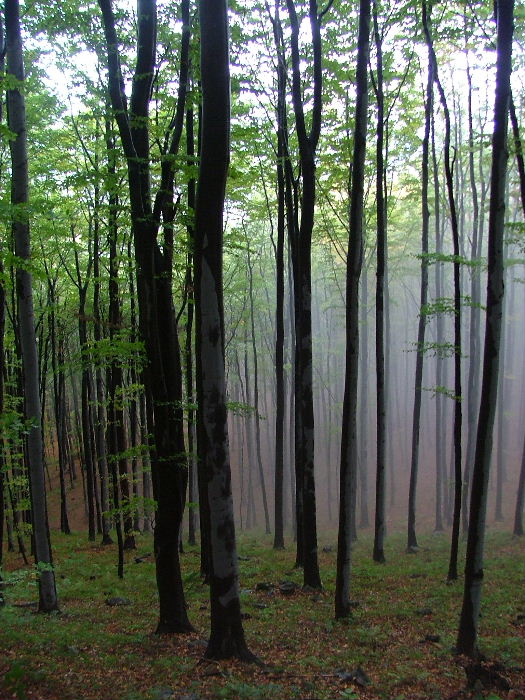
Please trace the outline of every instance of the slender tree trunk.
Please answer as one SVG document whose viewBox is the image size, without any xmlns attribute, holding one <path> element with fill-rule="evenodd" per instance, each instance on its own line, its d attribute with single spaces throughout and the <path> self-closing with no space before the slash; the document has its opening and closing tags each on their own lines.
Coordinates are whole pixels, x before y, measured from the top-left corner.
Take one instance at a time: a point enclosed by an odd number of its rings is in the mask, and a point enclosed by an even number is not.
<svg viewBox="0 0 525 700">
<path fill-rule="evenodd" d="M 360 0 L 357 65 L 356 70 L 356 100 L 354 141 L 352 167 L 346 290 L 346 363 L 341 446 L 340 481 L 340 499 L 335 607 L 335 618 L 344 618 L 350 616 L 351 550 L 351 511 L 353 503 L 357 468 L 357 409 L 359 342 L 359 283 L 363 253 L 363 225 L 365 162 L 367 125 L 369 40 L 370 32 L 370 0 Z"/>
<path fill-rule="evenodd" d="M 525 441 L 524 441 L 520 471 L 515 508 L 513 534 L 515 536 L 524 536 L 523 516 L 525 497 Z"/>
<path fill-rule="evenodd" d="M 435 397 L 435 439 L 436 473 L 435 532 L 443 531 L 443 513 L 447 514 L 447 520 L 451 519 L 451 514 L 448 507 L 449 503 L 447 486 L 448 480 L 446 461 L 446 438 L 447 432 L 446 409 L 446 397 L 438 390 Z M 431 120 L 431 140 L 434 201 L 434 218 L 435 250 L 437 258 L 435 264 L 435 295 L 438 300 L 444 297 L 443 263 L 440 259 L 443 253 L 443 238 L 441 228 L 441 209 L 439 197 L 439 177 L 435 138 L 435 118 L 434 111 L 432 111 Z M 445 326 L 443 314 L 436 313 L 436 342 L 437 346 L 436 361 L 436 387 L 441 387 L 445 385 L 447 355 L 444 350 L 445 336 L 444 332 Z"/>
<path fill-rule="evenodd" d="M 58 605 L 47 516 L 41 425 L 41 409 L 39 393 L 39 373 L 35 331 L 31 269 L 30 234 L 27 205 L 29 200 L 28 183 L 27 140 L 24 93 L 20 87 L 24 80 L 24 69 L 18 0 L 5 0 L 5 8 L 7 73 L 15 78 L 17 87 L 7 90 L 8 127 L 15 136 L 9 143 L 11 156 L 12 172 L 11 182 L 12 228 L 16 256 L 25 262 L 16 269 L 16 286 L 17 290 L 21 348 L 24 377 L 25 416 L 30 425 L 27 436 L 27 446 L 31 491 L 31 512 L 34 553 L 38 571 L 39 603 L 39 612 L 50 612 L 57 609 Z"/>
<path fill-rule="evenodd" d="M 467 409 L 467 439 L 462 498 L 462 513 L 463 531 L 466 532 L 468 527 L 468 501 L 470 482 L 476 439 L 476 428 L 477 414 L 479 410 L 480 368 L 480 333 L 481 303 L 481 270 L 478 264 L 474 264 L 471 269 L 471 301 L 469 325 L 469 359 Z M 469 176 L 472 199 L 472 226 L 471 259 L 474 263 L 478 260 L 481 248 L 480 241 L 481 233 L 478 188 L 475 172 L 474 153 L 474 137 L 472 103 L 472 80 L 470 66 L 467 54 L 468 112 Z"/>
<path fill-rule="evenodd" d="M 0 448 L 0 607 L 4 604 L 2 579 L 3 561 L 4 533 L 4 523 L 6 520 L 4 487 L 4 472 L 5 468 L 4 457 L 4 451 Z M 2 416 L 4 408 L 4 366 L 5 358 L 4 349 L 5 327 L 6 308 L 5 303 L 5 288 L 0 281 L 0 414 Z M 4 49 L 3 28 L 1 18 L 0 20 L 0 60 L 0 70 L 3 75 L 3 63 Z M 0 280 L 3 278 L 4 269 L 0 255 Z"/>
<path fill-rule="evenodd" d="M 453 429 L 454 459 L 454 506 L 452 527 L 451 548 L 448 575 L 448 580 L 457 580 L 457 563 L 460 523 L 462 487 L 462 399 L 461 354 L 462 350 L 461 329 L 461 292 L 460 233 L 454 187 L 452 165 L 450 159 L 451 126 L 450 121 L 450 116 L 444 91 L 438 76 L 437 62 L 430 32 L 430 18 L 426 19 L 424 14 L 423 19 L 423 26 L 431 60 L 434 68 L 434 79 L 439 93 L 445 121 L 444 158 L 446 185 L 450 214 L 450 221 L 452 232 L 454 260 L 453 266 L 454 288 L 454 406 Z"/>
<path fill-rule="evenodd" d="M 365 262 L 362 271 L 361 279 L 360 324 L 361 331 L 360 366 L 360 415 L 359 438 L 359 474 L 360 496 L 360 516 L 359 527 L 369 527 L 368 502 L 368 431 L 369 427 L 368 392 L 368 277 L 368 270 Z"/>
<path fill-rule="evenodd" d="M 120 65 L 119 46 L 111 0 L 98 0 L 103 19 L 108 60 L 109 93 L 127 162 L 131 217 L 137 267 L 137 284 L 140 331 L 145 344 L 147 365 L 144 371 L 146 391 L 149 398 L 148 427 L 154 437 L 154 449 L 151 454 L 154 493 L 157 503 L 154 540 L 159 607 L 158 633 L 186 632 L 192 629 L 188 619 L 182 580 L 178 547 L 187 480 L 182 408 L 182 373 L 171 282 L 171 258 L 169 250 L 162 251 L 157 240 L 161 219 L 167 210 L 173 188 L 174 170 L 172 166 L 178 151 L 184 119 L 188 69 L 189 39 L 189 2 L 181 2 L 182 18 L 182 35 L 179 86 L 176 112 L 167 135 L 168 146 L 161 164 L 161 182 L 154 200 L 151 191 L 150 154 L 148 113 L 156 56 L 157 13 L 155 0 L 140 0 L 137 21 L 137 56 L 129 108 Z"/>
<path fill-rule="evenodd" d="M 274 38 L 277 55 L 277 183 L 277 209 L 276 280 L 276 313 L 275 361 L 276 395 L 275 436 L 275 474 L 274 497 L 274 549 L 284 549 L 284 449 L 285 403 L 284 347 L 285 340 L 284 315 L 284 298 L 285 290 L 284 267 L 285 213 L 285 184 L 284 161 L 286 154 L 287 135 L 286 130 L 286 63 L 282 48 L 282 35 L 279 17 L 279 1 L 275 2 L 276 17 L 273 21 Z"/>
<path fill-rule="evenodd" d="M 386 197 L 384 185 L 385 166 L 384 159 L 384 117 L 383 66 L 382 48 L 377 15 L 377 2 L 373 2 L 373 20 L 377 66 L 376 89 L 377 111 L 376 152 L 376 198 L 377 244 L 376 297 L 376 395 L 377 399 L 376 410 L 376 490 L 375 519 L 375 533 L 373 557 L 374 561 L 384 564 L 385 498 L 386 455 L 386 403 L 384 323 L 384 298 L 387 246 Z"/>
<path fill-rule="evenodd" d="M 110 534 L 110 519 L 106 514 L 109 508 L 107 449 L 105 437 L 107 417 L 106 413 L 105 390 L 101 364 L 97 363 L 95 373 L 95 382 L 97 399 L 95 408 L 96 414 L 95 437 L 96 454 L 99 478 L 102 534 L 102 545 L 112 544 Z M 93 246 L 93 272 L 94 276 L 93 285 L 94 341 L 100 343 L 102 336 L 102 322 L 100 310 L 100 289 L 101 285 L 99 264 L 100 248 L 99 232 L 100 200 L 100 189 L 97 183 L 94 194 L 95 215 Z M 98 164 L 98 158 L 94 161 Z"/>
<path fill-rule="evenodd" d="M 270 534 L 270 523 L 265 481 L 261 450 L 261 439 L 259 403 L 259 378 L 258 357 L 255 334 L 255 320 L 253 290 L 253 269 L 251 259 L 250 251 L 248 246 L 247 251 L 248 275 L 248 288 L 250 311 L 251 335 L 251 340 L 253 363 L 254 413 L 255 425 L 256 454 L 263 507 L 265 522 L 265 531 L 267 535 Z"/>
<path fill-rule="evenodd" d="M 302 192 L 300 224 L 291 237 L 294 281 L 296 338 L 296 381 L 295 385 L 296 439 L 295 449 L 296 479 L 302 498 L 302 518 L 298 525 L 302 535 L 303 585 L 313 588 L 321 588 L 318 560 L 316 499 L 314 469 L 314 421 L 313 398 L 311 269 L 311 248 L 316 192 L 315 169 L 315 153 L 321 129 L 322 95 L 321 38 L 321 19 L 316 0 L 310 0 L 309 17 L 312 36 L 313 66 L 313 89 L 314 95 L 310 131 L 306 129 L 301 81 L 299 42 L 299 21 L 293 0 L 286 0 L 291 26 L 292 95 L 300 153 Z"/>
<path fill-rule="evenodd" d="M 525 165 L 523 153 L 523 149 L 514 103 L 511 95 L 510 106 L 510 117 L 512 128 L 520 186 L 520 197 L 522 208 L 522 213 L 525 218 Z M 514 536 L 523 536 L 524 532 L 523 521 L 523 514 L 525 499 L 525 441 L 524 441 L 519 479 L 514 517 L 514 523 L 513 532 Z"/>
<path fill-rule="evenodd" d="M 425 310 L 428 294 L 428 246 L 429 220 L 430 216 L 428 202 L 429 164 L 429 142 L 431 119 L 433 108 L 433 97 L 434 63 L 431 56 L 431 47 L 428 43 L 428 68 L 425 107 L 425 120 L 422 159 L 422 233 L 420 309 L 417 340 L 412 431 L 411 465 L 409 490 L 408 513 L 407 551 L 416 551 L 418 546 L 416 531 L 416 501 L 419 464 L 420 422 L 421 410 L 423 367 L 426 321 Z M 427 2 L 423 0 L 423 19 L 424 27 L 427 20 Z"/>
<path fill-rule="evenodd" d="M 457 652 L 473 657 L 478 654 L 477 643 L 483 572 L 484 539 L 488 485 L 492 447 L 492 438 L 498 386 L 499 362 L 499 350 L 503 296 L 503 245 L 507 159 L 507 127 L 510 96 L 510 77 L 512 69 L 513 0 L 499 0 L 497 7 L 497 43 L 496 88 L 492 150 L 491 187 L 489 217 L 488 270 L 486 312 L 486 322 L 481 400 L 476 447 L 472 480 L 463 600 L 458 633 Z"/>
<path fill-rule="evenodd" d="M 196 503 L 198 499 L 197 477 L 196 440 L 194 381 L 193 354 L 194 289 L 193 264 L 194 225 L 192 220 L 187 226 L 188 242 L 187 265 L 187 311 L 185 333 L 185 369 L 187 408 L 188 457 L 189 471 L 188 477 L 189 483 L 188 545 L 196 545 L 197 515 Z M 195 165 L 194 115 L 193 109 L 189 108 L 186 113 L 186 154 L 189 167 Z M 195 180 L 193 177 L 188 183 L 187 202 L 190 215 L 194 214 L 195 206 Z"/>
</svg>

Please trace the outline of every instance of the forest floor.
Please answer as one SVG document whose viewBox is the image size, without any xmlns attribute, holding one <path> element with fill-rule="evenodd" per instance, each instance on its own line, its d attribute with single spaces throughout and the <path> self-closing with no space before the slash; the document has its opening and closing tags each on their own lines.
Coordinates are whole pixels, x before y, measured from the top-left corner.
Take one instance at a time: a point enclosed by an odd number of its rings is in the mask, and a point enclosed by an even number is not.
<svg viewBox="0 0 525 700">
<path fill-rule="evenodd" d="M 336 556 L 335 537 L 323 536 L 319 549 L 324 589 L 321 593 L 301 591 L 301 572 L 294 569 L 293 542 L 285 551 L 273 552 L 269 536 L 241 535 L 239 542 L 242 600 L 246 638 L 262 665 L 227 662 L 215 663 L 202 660 L 209 628 L 208 588 L 200 580 L 198 549 L 187 548 L 182 560 L 191 621 L 198 631 L 186 636 L 156 636 L 157 599 L 151 536 L 139 535 L 137 551 L 128 552 L 124 580 L 116 578 L 116 546 L 102 547 L 88 542 L 85 534 L 52 535 L 61 613 L 46 615 L 34 613 L 37 594 L 34 571 L 15 554 L 5 556 L 5 606 L 0 609 L 0 699 L 85 700 L 167 700 L 171 698 L 240 700 L 279 699 L 402 699 L 525 698 L 523 541 L 499 531 L 488 534 L 480 634 L 481 650 L 489 661 L 482 671 L 483 678 L 468 690 L 465 660 L 453 655 L 462 594 L 462 580 L 446 585 L 449 535 L 422 535 L 418 554 L 405 554 L 403 536 L 388 537 L 386 565 L 371 562 L 371 536 L 362 534 L 353 551 L 352 599 L 356 602 L 352 619 L 346 623 L 334 622 L 333 607 Z M 107 599 L 120 596 L 125 604 L 110 606 Z M 284 581 L 296 582 L 297 586 L 279 586 Z"/>
</svg>

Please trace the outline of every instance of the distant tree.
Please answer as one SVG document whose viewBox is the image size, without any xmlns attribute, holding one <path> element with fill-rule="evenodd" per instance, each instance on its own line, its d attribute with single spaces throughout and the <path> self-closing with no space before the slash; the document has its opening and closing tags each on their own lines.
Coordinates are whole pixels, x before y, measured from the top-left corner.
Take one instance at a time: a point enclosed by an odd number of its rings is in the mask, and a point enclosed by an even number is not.
<svg viewBox="0 0 525 700">
<path fill-rule="evenodd" d="M 525 165 L 523 147 L 513 98 L 511 95 L 510 106 L 510 117 L 513 135 L 516 161 L 518 170 L 520 189 L 520 198 L 522 209 L 522 214 L 525 219 Z M 525 499 L 525 442 L 524 440 L 515 508 L 513 534 L 516 536 L 523 536 L 524 532 L 523 521 L 523 514 Z"/>
<path fill-rule="evenodd" d="M 340 490 L 337 566 L 335 600 L 335 618 L 347 618 L 350 613 L 350 600 L 349 596 L 351 567 L 352 514 L 356 482 L 358 445 L 357 440 L 357 408 L 359 349 L 359 285 L 363 256 L 363 219 L 368 96 L 368 66 L 370 46 L 370 0 L 360 0 L 357 62 L 356 71 L 356 102 L 352 167 L 346 288 L 346 356 L 345 385 L 343 405 L 343 419 L 341 437 Z"/>
<path fill-rule="evenodd" d="M 507 170 L 507 127 L 510 97 L 510 78 L 512 70 L 512 48 L 514 0 L 498 0 L 496 7 L 497 35 L 496 88 L 492 145 L 492 160 L 488 239 L 488 269 L 485 336 L 481 398 L 472 480 L 463 600 L 456 646 L 458 653 L 472 657 L 478 654 L 477 642 L 483 575 L 483 562 L 485 527 L 489 475 L 492 452 L 493 431 L 498 385 L 502 309 L 504 294 L 503 238 L 504 232 L 506 174 Z"/>
<path fill-rule="evenodd" d="M 41 425 L 41 407 L 39 391 L 39 371 L 36 341 L 31 266 L 30 233 L 28 204 L 29 196 L 27 141 L 25 99 L 22 87 L 24 82 L 24 69 L 19 7 L 18 0 L 5 0 L 6 56 L 6 71 L 12 78 L 13 82 L 7 93 L 8 128 L 15 136 L 10 142 L 11 164 L 12 168 L 11 177 L 12 230 L 17 261 L 16 280 L 24 386 L 24 411 L 27 424 L 27 460 L 29 469 L 31 493 L 31 515 L 34 553 L 38 571 L 39 601 L 38 611 L 49 612 L 58 609 L 58 604 L 48 524 Z"/>
</svg>

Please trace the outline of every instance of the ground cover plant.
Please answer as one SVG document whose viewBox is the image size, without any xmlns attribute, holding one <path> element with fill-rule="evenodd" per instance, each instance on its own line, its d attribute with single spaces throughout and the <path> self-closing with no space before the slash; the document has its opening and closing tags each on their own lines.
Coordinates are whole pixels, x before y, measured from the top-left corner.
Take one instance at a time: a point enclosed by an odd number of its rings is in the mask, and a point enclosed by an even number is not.
<svg viewBox="0 0 525 700">
<path fill-rule="evenodd" d="M 36 575 L 13 552 L 5 557 L 5 606 L 1 609 L 0 666 L 0 698 L 34 699 L 167 700 L 171 698 L 321 698 L 399 698 L 519 698 L 525 696 L 524 653 L 523 542 L 503 532 L 491 532 L 488 537 L 480 638 L 482 652 L 487 656 L 486 683 L 478 681 L 468 689 L 469 663 L 453 655 L 463 582 L 445 583 L 449 539 L 442 535 L 422 535 L 418 554 L 406 554 L 402 536 L 394 535 L 388 539 L 388 562 L 381 566 L 371 560 L 372 536 L 362 534 L 354 548 L 353 615 L 347 622 L 334 621 L 333 594 L 335 583 L 335 537 L 324 536 L 319 550 L 324 591 L 303 591 L 301 571 L 294 569 L 294 547 L 274 552 L 268 536 L 240 535 L 241 598 L 246 635 L 261 664 L 204 661 L 203 657 L 209 630 L 209 593 L 199 574 L 199 549 L 188 547 L 182 558 L 190 618 L 197 631 L 188 635 L 154 635 L 158 603 L 154 578 L 153 543 L 148 535 L 140 535 L 138 550 L 128 553 L 123 581 L 117 578 L 115 546 L 97 547 L 80 534 L 54 536 L 55 562 L 61 612 L 49 615 L 35 613 L 37 596 Z"/>
</svg>

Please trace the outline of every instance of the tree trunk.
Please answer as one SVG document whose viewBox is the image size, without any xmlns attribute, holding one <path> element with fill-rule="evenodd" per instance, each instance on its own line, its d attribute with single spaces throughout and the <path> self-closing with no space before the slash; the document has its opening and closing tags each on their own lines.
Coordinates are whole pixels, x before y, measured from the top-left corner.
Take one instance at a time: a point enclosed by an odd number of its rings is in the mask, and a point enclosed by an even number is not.
<svg viewBox="0 0 525 700">
<path fill-rule="evenodd" d="M 424 351 L 426 321 L 425 308 L 427 304 L 428 288 L 428 246 L 429 220 L 430 216 L 428 202 L 429 166 L 429 140 L 433 100 L 434 63 L 432 59 L 430 43 L 428 43 L 428 68 L 425 107 L 425 122 L 422 149 L 422 228 L 420 309 L 417 340 L 412 431 L 411 464 L 408 509 L 407 551 L 416 551 L 418 546 L 416 531 L 416 502 L 419 459 L 420 424 Z M 423 23 L 425 27 L 427 13 L 427 3 L 423 0 Z"/>
<path fill-rule="evenodd" d="M 302 516 L 298 526 L 302 536 L 303 584 L 311 588 L 322 588 L 318 564 L 315 479 L 314 472 L 314 419 L 313 396 L 311 268 L 311 248 L 316 192 L 315 169 L 315 154 L 320 134 L 322 103 L 321 29 L 321 21 L 316 0 L 310 0 L 309 17 L 312 36 L 313 68 L 313 103 L 310 131 L 306 129 L 300 70 L 299 31 L 299 21 L 293 0 L 286 0 L 291 26 L 292 96 L 300 154 L 302 191 L 300 225 L 291 229 L 294 233 L 291 237 L 295 303 L 296 356 L 295 408 L 296 416 L 295 427 L 296 433 L 295 448 L 296 482 L 300 490 Z"/>
<path fill-rule="evenodd" d="M 206 484 L 210 519 L 210 573 L 211 632 L 205 657 L 215 659 L 235 657 L 250 661 L 254 659 L 245 642 L 240 606 L 238 573 L 228 440 L 224 354 L 224 323 L 222 271 L 224 197 L 229 160 L 230 90 L 227 6 L 225 0 L 200 0 L 202 119 L 201 156 L 197 192 L 195 229 L 196 239 L 195 272 L 196 324 L 199 455 Z"/>
<path fill-rule="evenodd" d="M 494 419 L 497 399 L 502 308 L 504 292 L 503 283 L 503 246 L 507 160 L 507 126 L 510 97 L 510 77 L 512 69 L 513 0 L 499 0 L 497 7 L 497 43 L 496 88 L 492 150 L 491 188 L 489 214 L 488 270 L 486 312 L 486 322 L 481 399 L 472 481 L 463 600 L 458 633 L 457 652 L 472 657 L 478 655 L 477 642 L 483 572 L 483 555 L 488 484 L 492 447 Z"/>
<path fill-rule="evenodd" d="M 480 359 L 480 329 L 481 307 L 481 270 L 478 264 L 474 264 L 471 269 L 471 301 L 469 325 L 469 359 L 467 409 L 467 439 L 462 498 L 462 511 L 463 531 L 467 532 L 468 522 L 468 500 L 470 481 L 476 438 L 476 422 L 479 409 Z M 481 241 L 480 212 L 477 182 L 475 174 L 474 153 L 474 136 L 472 106 L 472 80 L 467 51 L 468 114 L 469 175 L 472 198 L 472 226 L 471 259 L 474 263 L 478 260 L 481 250 Z"/>
<path fill-rule="evenodd" d="M 254 304 L 253 293 L 253 269 L 251 260 L 251 256 L 248 243 L 247 251 L 248 279 L 249 286 L 248 289 L 250 309 L 251 340 L 253 363 L 253 382 L 254 392 L 253 403 L 255 423 L 256 454 L 263 507 L 265 522 L 265 533 L 270 535 L 270 526 L 269 513 L 261 450 L 261 438 L 259 404 L 259 380 L 258 357 L 255 334 Z"/>
<path fill-rule="evenodd" d="M 449 205 L 454 257 L 453 269 L 454 285 L 454 406 L 453 429 L 454 461 L 454 506 L 452 527 L 451 548 L 448 575 L 448 580 L 457 580 L 457 563 L 460 523 L 462 486 L 462 399 L 461 354 L 462 343 L 461 338 L 461 291 L 460 232 L 454 191 L 453 170 L 450 158 L 451 127 L 448 107 L 444 90 L 438 76 L 438 68 L 430 31 L 430 19 L 423 13 L 423 26 L 429 52 L 429 58 L 433 64 L 434 79 L 439 93 L 445 120 L 444 159 L 447 194 Z"/>
<path fill-rule="evenodd" d="M 376 464 L 376 496 L 375 519 L 375 535 L 373 557 L 374 561 L 384 564 L 385 498 L 386 451 L 386 395 L 385 372 L 385 342 L 384 297 L 387 245 L 386 196 L 384 184 L 385 167 L 384 158 L 384 106 L 382 49 L 377 16 L 377 4 L 374 0 L 373 9 L 373 19 L 377 66 L 376 88 L 377 110 L 376 154 L 376 196 L 377 242 L 376 299 L 376 389 L 377 400 L 376 409 L 376 443 L 377 447 Z"/>
<path fill-rule="evenodd" d="M 41 410 L 39 392 L 39 373 L 35 331 L 31 272 L 30 232 L 27 207 L 29 199 L 28 186 L 27 140 L 24 93 L 18 87 L 7 90 L 8 126 L 15 138 L 9 142 L 12 168 L 11 191 L 11 202 L 13 210 L 12 229 L 15 246 L 15 254 L 24 262 L 16 269 L 16 282 L 19 307 L 19 320 L 24 380 L 25 416 L 30 425 L 27 436 L 27 453 L 29 465 L 31 492 L 31 506 L 34 552 L 38 573 L 39 597 L 39 612 L 50 612 L 57 609 L 58 605 L 47 517 L 47 508 L 44 475 L 41 424 Z M 24 82 L 24 71 L 18 0 L 6 0 L 5 7 L 7 73 L 13 76 L 19 86 Z"/>
<path fill-rule="evenodd" d="M 154 449 L 151 455 L 154 495 L 157 501 L 154 541 L 160 610 L 157 632 L 185 632 L 192 629 L 187 616 L 178 549 L 187 480 L 182 408 L 182 373 L 171 284 L 170 255 L 161 251 L 157 239 L 161 218 L 173 187 L 173 161 L 177 154 L 184 117 L 188 69 L 189 35 L 189 4 L 184 0 L 182 6 L 183 32 L 178 96 L 176 113 L 168 135 L 169 147 L 161 166 L 161 181 L 154 203 L 151 190 L 148 111 L 155 66 L 157 18 L 155 0 L 139 0 L 137 54 L 129 111 L 121 71 L 115 20 L 110 0 L 99 0 L 103 18 L 108 58 L 109 92 L 127 162 L 131 216 L 137 266 L 137 283 L 140 331 L 145 344 L 147 363 L 144 373 L 147 394 L 151 397 L 148 428 L 154 437 Z"/>
<path fill-rule="evenodd" d="M 368 96 L 368 72 L 370 21 L 370 0 L 360 0 L 357 65 L 356 70 L 356 98 L 354 143 L 352 164 L 346 290 L 346 362 L 341 445 L 339 526 L 335 599 L 335 618 L 344 618 L 350 616 L 351 548 L 351 512 L 353 503 L 357 468 L 357 409 L 359 342 L 359 283 L 363 253 L 363 224 L 364 190 Z"/>
<path fill-rule="evenodd" d="M 196 545 L 197 515 L 197 508 L 196 503 L 198 499 L 196 445 L 195 404 L 194 388 L 193 347 L 194 297 L 193 262 L 194 228 L 193 219 L 187 226 L 188 243 L 187 264 L 187 311 L 185 333 L 185 369 L 187 412 L 188 457 L 189 471 L 188 478 L 189 482 L 188 545 Z M 193 109 L 189 108 L 186 113 L 186 152 L 188 165 L 193 167 L 195 163 L 194 116 Z M 187 203 L 190 217 L 195 213 L 195 179 L 193 178 L 188 182 Z"/>
<path fill-rule="evenodd" d="M 360 387 L 360 413 L 359 436 L 359 476 L 360 498 L 360 516 L 359 527 L 369 527 L 368 502 L 368 432 L 369 428 L 368 391 L 368 337 L 369 333 L 368 326 L 368 271 L 366 261 L 363 266 L 361 278 L 360 325 L 361 330 L 360 365 L 359 373 Z"/>
<path fill-rule="evenodd" d="M 277 241 L 275 253 L 276 259 L 276 312 L 275 361 L 276 395 L 275 438 L 275 473 L 274 496 L 274 549 L 284 549 L 284 450 L 285 404 L 284 345 L 285 341 L 284 326 L 284 294 L 285 290 L 284 269 L 285 205 L 285 184 L 284 161 L 286 154 L 287 135 L 286 130 L 286 64 L 282 48 L 282 35 L 279 17 L 279 3 L 275 2 L 276 17 L 273 21 L 274 39 L 277 56 L 277 206 Z"/>
</svg>

